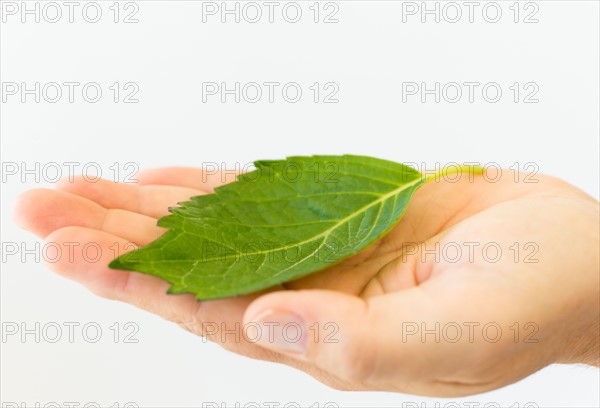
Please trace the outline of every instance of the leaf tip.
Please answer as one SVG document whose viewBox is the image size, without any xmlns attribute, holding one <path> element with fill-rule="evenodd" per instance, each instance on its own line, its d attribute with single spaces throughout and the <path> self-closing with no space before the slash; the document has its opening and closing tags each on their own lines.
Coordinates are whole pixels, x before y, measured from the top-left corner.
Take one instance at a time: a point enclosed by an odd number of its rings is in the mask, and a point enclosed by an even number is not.
<svg viewBox="0 0 600 408">
<path fill-rule="evenodd" d="M 116 258 L 109 262 L 108 267 L 111 269 L 125 269 L 121 260 L 120 257 L 118 258 Z"/>
</svg>

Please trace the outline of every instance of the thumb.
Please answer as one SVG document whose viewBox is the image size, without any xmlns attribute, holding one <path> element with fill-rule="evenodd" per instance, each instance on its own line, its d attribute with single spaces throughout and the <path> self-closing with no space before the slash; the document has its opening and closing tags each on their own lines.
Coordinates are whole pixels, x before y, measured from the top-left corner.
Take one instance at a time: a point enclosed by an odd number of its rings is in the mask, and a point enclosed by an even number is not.
<svg viewBox="0 0 600 408">
<path fill-rule="evenodd" d="M 398 320 L 405 313 L 415 308 L 414 298 L 415 294 L 408 290 L 400 297 L 395 295 L 393 304 L 372 298 L 375 302 L 339 292 L 324 290 L 302 290 L 298 291 L 279 291 L 262 296 L 251 303 L 244 315 L 244 332 L 248 340 L 261 346 L 313 364 L 349 382 L 366 382 L 373 380 L 392 366 L 396 368 L 403 357 L 397 348 L 401 334 L 397 329 Z M 389 311 L 390 305 L 395 311 Z"/>
</svg>

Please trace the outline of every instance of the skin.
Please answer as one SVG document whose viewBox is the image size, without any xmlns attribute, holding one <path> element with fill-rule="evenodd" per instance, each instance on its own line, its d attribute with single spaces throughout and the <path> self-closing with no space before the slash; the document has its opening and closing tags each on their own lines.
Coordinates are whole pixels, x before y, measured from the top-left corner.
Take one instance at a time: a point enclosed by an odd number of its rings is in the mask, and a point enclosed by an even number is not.
<svg viewBox="0 0 600 408">
<path fill-rule="evenodd" d="M 135 246 L 146 245 L 166 231 L 156 226 L 157 219 L 167 213 L 167 208 L 192 196 L 209 193 L 221 183 L 233 181 L 233 176 L 209 175 L 192 168 L 168 168 L 145 171 L 137 176 L 138 184 L 120 184 L 103 180 L 92 184 L 82 179 L 60 181 L 54 189 L 34 189 L 23 194 L 15 205 L 14 219 L 20 226 L 51 242 L 64 246 L 63 253 L 68 253 L 70 243 L 97 243 L 103 248 L 101 260 L 87 263 L 80 250 L 47 266 L 62 276 L 79 282 L 101 297 L 127 302 L 169 320 L 198 335 L 204 335 L 231 351 L 254 358 L 282 363 L 298 368 L 334 388 L 348 390 L 384 390 L 433 396 L 460 396 L 479 393 L 513 383 L 552 363 L 581 363 L 599 366 L 600 277 L 599 268 L 599 206 L 596 200 L 572 186 L 549 176 L 535 175 L 533 184 L 505 169 L 497 183 L 478 175 L 461 177 L 458 183 L 443 179 L 426 184 L 416 192 L 402 220 L 386 236 L 353 257 L 326 270 L 253 295 L 202 302 L 196 301 L 192 295 L 166 295 L 168 284 L 157 278 L 137 273 L 109 269 L 107 265 L 114 257 L 117 242 L 121 254 Z M 273 330 L 276 341 L 256 341 L 244 330 L 239 341 L 207 329 L 208 321 L 230 328 L 256 321 L 264 326 L 264 322 L 296 322 L 303 331 L 299 342 L 281 341 L 280 326 Z M 486 259 L 481 248 L 490 242 L 502 248 L 502 254 L 495 263 L 496 252 L 491 248 Z M 323 330 L 318 338 L 309 327 L 315 323 Z M 456 245 L 462 249 L 462 257 L 453 263 Z M 474 242 L 472 261 L 465 242 Z M 449 252 L 438 251 L 438 260 L 434 255 L 436 243 Z M 484 325 L 494 325 L 484 334 Z M 515 260 L 516 241 L 520 253 Z M 463 330 L 457 338 L 456 326 Z M 495 328 L 503 330 L 498 337 Z"/>
</svg>

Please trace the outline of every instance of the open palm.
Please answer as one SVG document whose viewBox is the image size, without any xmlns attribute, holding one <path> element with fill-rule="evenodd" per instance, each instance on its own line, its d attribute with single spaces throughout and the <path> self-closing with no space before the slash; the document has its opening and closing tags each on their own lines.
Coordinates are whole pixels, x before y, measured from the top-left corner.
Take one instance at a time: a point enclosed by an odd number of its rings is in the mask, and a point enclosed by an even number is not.
<svg viewBox="0 0 600 408">
<path fill-rule="evenodd" d="M 81 283 L 100 296 L 127 302 L 157 314 L 199 335 L 205 335 L 228 349 L 255 358 L 287 363 L 336 388 L 393 390 L 430 395 L 462 395 L 492 389 L 517 380 L 553 362 L 593 361 L 596 357 L 587 355 L 590 344 L 580 344 L 598 316 L 588 311 L 598 305 L 598 254 L 589 245 L 598 245 L 598 202 L 573 187 L 550 177 L 538 176 L 535 183 L 522 182 L 509 171 L 494 184 L 479 176 L 457 182 L 441 181 L 428 183 L 416 192 L 402 220 L 390 233 L 354 257 L 318 273 L 253 295 L 202 302 L 196 301 L 192 295 L 166 295 L 168 283 L 144 274 L 108 269 L 107 264 L 119 254 L 157 239 L 165 230 L 156 226 L 157 219 L 167 213 L 167 208 L 196 195 L 207 194 L 224 181 L 220 174 L 209 176 L 198 169 L 172 168 L 147 171 L 138 175 L 139 183 L 88 182 L 82 179 L 60 182 L 55 189 L 34 189 L 21 196 L 15 208 L 16 223 L 49 241 L 63 246 L 66 256 L 48 266 L 58 273 Z M 308 325 L 335 323 L 335 341 L 329 342 L 304 333 L 304 347 L 270 347 L 246 340 L 228 342 L 220 333 L 206 332 L 207 322 L 234 328 L 237 323 L 255 321 L 267 311 L 271 316 L 294 315 Z M 91 261 L 81 249 L 90 242 L 102 248 L 100 259 Z M 503 330 L 501 337 L 482 336 L 481 328 L 492 323 Z M 465 330 L 459 338 L 442 330 Z M 467 336 L 468 326 L 479 336 Z"/>
</svg>

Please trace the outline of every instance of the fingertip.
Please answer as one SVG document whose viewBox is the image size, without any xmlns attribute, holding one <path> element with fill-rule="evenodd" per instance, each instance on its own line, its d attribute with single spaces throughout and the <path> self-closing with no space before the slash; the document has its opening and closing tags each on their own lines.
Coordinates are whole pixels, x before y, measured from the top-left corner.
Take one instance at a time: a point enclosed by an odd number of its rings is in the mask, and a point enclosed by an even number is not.
<svg viewBox="0 0 600 408">
<path fill-rule="evenodd" d="M 19 195 L 15 201 L 12 210 L 12 218 L 15 224 L 21 228 L 34 233 L 39 236 L 44 237 L 48 232 L 40 224 L 40 209 L 43 208 L 42 204 L 50 193 L 51 190 L 43 188 L 35 188 L 27 191 Z"/>
</svg>

